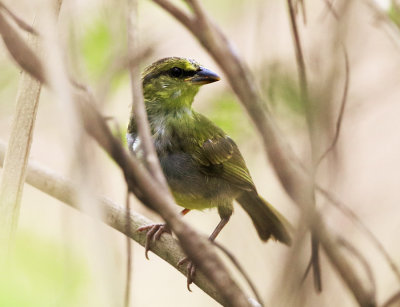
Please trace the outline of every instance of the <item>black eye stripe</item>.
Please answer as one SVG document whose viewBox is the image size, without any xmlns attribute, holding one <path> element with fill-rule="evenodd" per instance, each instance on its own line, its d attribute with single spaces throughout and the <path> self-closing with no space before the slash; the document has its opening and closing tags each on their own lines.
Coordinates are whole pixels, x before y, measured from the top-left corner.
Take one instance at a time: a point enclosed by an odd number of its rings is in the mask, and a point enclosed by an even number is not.
<svg viewBox="0 0 400 307">
<path fill-rule="evenodd" d="M 168 69 L 170 70 L 166 70 L 159 72 L 147 74 L 143 79 L 143 84 L 145 84 L 149 82 L 150 80 L 158 78 L 161 76 L 165 76 L 166 75 L 175 78 L 181 78 L 183 79 L 194 76 L 200 69 L 194 70 L 183 70 L 182 68 L 182 74 L 180 75 L 181 76 L 175 77 L 171 75 L 171 70 L 173 69 Z"/>
<path fill-rule="evenodd" d="M 185 78 L 190 77 L 195 75 L 197 71 L 191 70 L 185 70 L 178 67 L 174 67 L 169 70 L 169 74 L 173 77 L 178 78 Z"/>
</svg>

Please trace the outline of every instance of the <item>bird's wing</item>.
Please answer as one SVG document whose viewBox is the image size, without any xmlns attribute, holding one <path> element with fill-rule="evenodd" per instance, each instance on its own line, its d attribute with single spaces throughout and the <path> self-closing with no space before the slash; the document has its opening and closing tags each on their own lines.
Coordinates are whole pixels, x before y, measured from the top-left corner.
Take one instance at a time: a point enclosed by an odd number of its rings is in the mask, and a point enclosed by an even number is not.
<svg viewBox="0 0 400 307">
<path fill-rule="evenodd" d="M 192 156 L 202 167 L 201 168 L 206 174 L 211 176 L 214 175 L 219 176 L 242 189 L 247 190 L 255 190 L 255 187 L 243 158 L 237 146 L 233 140 L 222 132 L 223 131 L 216 127 L 213 133 L 205 140 L 199 143 Z"/>
</svg>

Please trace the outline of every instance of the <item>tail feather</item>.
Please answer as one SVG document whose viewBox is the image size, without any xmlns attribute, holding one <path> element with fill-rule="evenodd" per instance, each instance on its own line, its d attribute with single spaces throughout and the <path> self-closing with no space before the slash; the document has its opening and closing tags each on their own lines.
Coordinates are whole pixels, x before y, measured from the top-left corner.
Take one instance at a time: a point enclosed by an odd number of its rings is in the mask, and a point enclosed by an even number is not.
<svg viewBox="0 0 400 307">
<path fill-rule="evenodd" d="M 290 225 L 288 221 L 270 204 L 262 198 L 254 191 L 249 192 L 245 192 L 237 198 L 237 200 L 243 208 L 249 215 L 251 218 L 260 237 L 263 241 L 267 241 L 271 237 L 290 246 L 291 242 L 291 238 L 289 233 Z"/>
</svg>

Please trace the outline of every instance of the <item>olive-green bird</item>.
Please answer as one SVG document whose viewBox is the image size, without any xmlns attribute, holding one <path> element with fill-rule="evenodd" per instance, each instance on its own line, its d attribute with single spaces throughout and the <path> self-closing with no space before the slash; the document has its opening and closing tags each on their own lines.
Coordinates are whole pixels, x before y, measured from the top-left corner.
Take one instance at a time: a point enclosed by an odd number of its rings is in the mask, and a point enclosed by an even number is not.
<svg viewBox="0 0 400 307">
<path fill-rule="evenodd" d="M 218 75 L 202 66 L 193 60 L 176 57 L 160 59 L 145 69 L 142 79 L 145 104 L 156 150 L 165 176 L 177 204 L 185 208 L 181 214 L 185 214 L 193 209 L 200 210 L 217 207 L 221 220 L 209 239 L 213 241 L 218 234 L 228 221 L 234 210 L 233 200 L 237 200 L 252 220 L 260 238 L 265 242 L 271 237 L 286 244 L 290 244 L 290 236 L 287 227 L 288 223 L 275 209 L 258 194 L 242 156 L 235 142 L 221 129 L 203 115 L 193 110 L 192 105 L 195 96 L 202 85 L 221 80 Z M 136 123 L 132 115 L 129 125 L 127 137 L 130 150 L 140 157 L 141 152 Z M 149 235 L 158 238 L 165 229 L 157 225 L 142 228 L 141 230 L 149 230 Z M 146 255 L 149 248 L 147 244 Z"/>
</svg>

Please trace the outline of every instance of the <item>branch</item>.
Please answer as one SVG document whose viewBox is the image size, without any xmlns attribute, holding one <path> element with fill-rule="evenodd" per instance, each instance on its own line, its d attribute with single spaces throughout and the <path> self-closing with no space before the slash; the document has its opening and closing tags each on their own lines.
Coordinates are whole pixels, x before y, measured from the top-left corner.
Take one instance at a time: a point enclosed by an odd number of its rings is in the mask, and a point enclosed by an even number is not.
<svg viewBox="0 0 400 307">
<path fill-rule="evenodd" d="M 342 122 L 345 108 L 347 100 L 348 90 L 349 87 L 350 73 L 348 55 L 346 49 L 343 47 L 344 56 L 345 60 L 345 84 L 338 117 L 337 119 L 335 133 L 333 139 L 331 143 L 326 150 L 320 157 L 317 163 L 317 167 L 322 161 L 334 148 L 335 147 L 340 135 Z"/>
<path fill-rule="evenodd" d="M 1 249 L 0 256 L 1 262 L 0 266 L 6 263 L 2 263 L 8 259 L 9 252 L 18 223 L 22 195 L 26 172 L 26 169 L 30 151 L 41 88 L 41 84 L 24 71 L 21 76 L 16 104 L 16 108 L 11 130 L 9 145 L 4 164 L 4 169 L 1 175 L 0 182 L 0 245 Z M 32 45 L 37 45 L 33 42 L 34 38 L 31 37 Z"/>
<path fill-rule="evenodd" d="M 122 146 L 119 140 L 114 137 L 95 106 L 95 101 L 91 94 L 82 87 L 73 87 L 78 83 L 73 81 L 71 88 L 73 99 L 77 106 L 81 116 L 80 120 L 88 134 L 92 136 L 103 149 L 112 157 L 122 170 L 130 190 L 147 206 L 155 209 L 164 219 L 178 238 L 184 251 L 187 255 L 209 279 L 215 286 L 221 295 L 223 303 L 230 306 L 251 306 L 243 292 L 233 280 L 211 246 L 207 239 L 200 236 L 190 227 L 185 223 L 174 209 L 176 205 L 171 195 L 164 192 L 147 171 L 134 156 L 129 154 Z M 14 29 L 10 26 L 0 10 L 0 32 L 3 36 L 4 42 L 15 60 L 22 68 L 50 87 L 52 82 L 47 82 L 44 72 L 43 64 L 36 55 L 25 43 Z"/>
<path fill-rule="evenodd" d="M 308 90 L 308 85 L 306 67 L 299 33 L 294 10 L 292 0 L 287 0 L 288 10 L 291 28 L 293 37 L 293 41 L 295 52 L 298 69 L 300 88 L 301 97 L 304 107 L 309 137 L 312 161 L 311 172 L 312 187 L 310 187 L 310 193 L 312 193 L 310 200 L 313 202 L 309 204 L 309 210 L 303 210 L 303 215 L 308 215 L 310 210 L 315 210 L 315 173 L 317 164 L 315 159 L 316 153 L 316 141 L 315 132 L 316 134 L 314 115 L 314 109 L 310 102 Z M 319 242 L 315 233 L 311 233 L 311 257 L 310 261 L 313 272 L 315 290 L 318 292 L 322 292 L 322 284 L 320 263 L 319 256 Z"/>
<path fill-rule="evenodd" d="M 164 193 L 170 194 L 167 183 L 162 171 L 157 155 L 152 137 L 151 132 L 143 99 L 143 95 L 140 74 L 139 61 L 135 61 L 129 68 L 131 82 L 132 100 L 133 98 L 132 108 L 132 112 L 134 115 L 138 130 L 139 137 L 144 154 L 144 161 L 153 177 L 157 180 Z M 134 54 L 139 45 L 137 37 L 137 19 L 138 15 L 137 8 L 137 1 L 132 0 L 128 0 L 128 20 L 127 24 L 128 30 L 128 54 Z"/>
<path fill-rule="evenodd" d="M 383 304 L 382 303 L 382 307 L 387 307 L 396 306 L 398 306 L 393 304 L 396 303 L 398 304 L 398 301 L 400 301 L 400 291 L 398 291 Z"/>
</svg>

